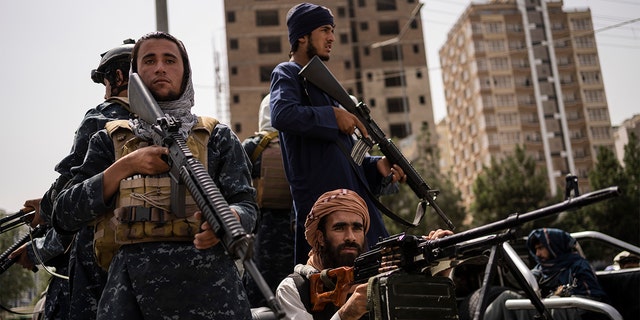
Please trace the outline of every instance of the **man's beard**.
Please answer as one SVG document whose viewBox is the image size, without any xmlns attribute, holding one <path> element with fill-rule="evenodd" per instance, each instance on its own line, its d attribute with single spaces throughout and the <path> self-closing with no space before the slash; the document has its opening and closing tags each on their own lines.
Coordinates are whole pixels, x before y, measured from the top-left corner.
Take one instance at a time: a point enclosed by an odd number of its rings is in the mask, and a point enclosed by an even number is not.
<svg viewBox="0 0 640 320">
<path fill-rule="evenodd" d="M 363 247 L 354 242 L 343 243 L 337 246 L 338 247 L 334 247 L 326 240 L 320 251 L 320 255 L 322 262 L 324 268 L 335 268 L 345 266 L 352 267 L 357 256 L 358 256 L 364 251 Z M 341 254 L 341 251 L 346 247 L 351 247 L 357 249 L 357 254 L 351 253 L 347 253 Z"/>
<path fill-rule="evenodd" d="M 323 61 L 329 61 L 330 57 L 331 56 L 327 55 L 322 56 L 318 54 L 318 50 L 316 48 L 313 44 L 312 39 L 310 34 L 308 42 L 309 44 L 307 47 L 307 52 L 306 50 L 309 59 L 310 59 L 317 55 Z"/>
</svg>

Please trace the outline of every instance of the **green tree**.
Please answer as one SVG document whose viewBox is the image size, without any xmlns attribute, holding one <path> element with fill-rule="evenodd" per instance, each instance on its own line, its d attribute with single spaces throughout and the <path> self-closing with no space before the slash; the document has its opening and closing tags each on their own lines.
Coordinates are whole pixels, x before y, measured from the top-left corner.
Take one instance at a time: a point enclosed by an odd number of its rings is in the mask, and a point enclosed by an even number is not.
<svg viewBox="0 0 640 320">
<path fill-rule="evenodd" d="M 448 173 L 442 172 L 437 162 L 439 158 L 439 152 L 432 142 L 427 125 L 424 123 L 420 133 L 416 138 L 417 158 L 411 163 L 414 168 L 432 190 L 438 190 L 436 204 L 453 223 L 458 231 L 466 215 L 465 210 L 461 203 L 461 193 L 454 185 Z M 397 215 L 409 221 L 413 221 L 419 202 L 417 196 L 407 184 L 401 184 L 399 193 L 392 195 L 382 196 L 381 201 L 384 205 Z M 408 230 L 403 226 L 385 216 L 385 224 L 391 235 L 405 231 L 414 234 L 425 234 L 438 228 L 449 229 L 432 207 L 427 207 L 423 221 L 415 230 Z"/>
<path fill-rule="evenodd" d="M 550 199 L 547 194 L 547 181 L 545 169 L 538 166 L 533 158 L 526 155 L 525 149 L 517 145 L 513 155 L 508 156 L 501 161 L 492 158 L 490 168 L 485 166 L 475 182 L 473 189 L 475 200 L 471 207 L 473 215 L 472 226 L 478 226 L 500 220 L 514 213 L 525 213 L 542 207 L 548 203 Z"/>
<path fill-rule="evenodd" d="M 589 174 L 589 186 L 594 190 L 617 186 L 621 189 L 621 195 L 615 198 L 600 202 L 587 206 L 563 216 L 557 222 L 555 226 L 566 230 L 570 232 L 584 230 L 592 230 L 601 232 L 636 245 L 640 243 L 639 233 L 640 229 L 640 146 L 637 136 L 631 133 L 628 144 L 625 146 L 624 167 L 620 164 L 615 155 L 610 149 L 602 147 L 598 148 L 597 162 L 594 168 Z"/>
</svg>

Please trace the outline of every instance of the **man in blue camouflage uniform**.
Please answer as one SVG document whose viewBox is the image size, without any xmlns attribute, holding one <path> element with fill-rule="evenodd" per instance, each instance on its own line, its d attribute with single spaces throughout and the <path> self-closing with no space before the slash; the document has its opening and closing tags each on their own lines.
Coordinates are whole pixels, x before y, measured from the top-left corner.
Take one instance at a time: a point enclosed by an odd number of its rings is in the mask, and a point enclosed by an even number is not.
<svg viewBox="0 0 640 320">
<path fill-rule="evenodd" d="M 190 241 L 164 241 L 160 238 L 145 238 L 144 241 L 120 246 L 110 264 L 107 282 L 98 306 L 98 319 L 251 319 L 249 303 L 234 263 L 206 222 L 199 226 L 203 231 L 191 236 Z M 122 185 L 133 179 L 162 179 L 170 169 L 165 160 L 169 149 L 155 145 L 143 146 L 139 143 L 116 160 L 115 142 L 107 130 L 101 130 L 92 137 L 84 163 L 79 167 L 71 182 L 72 186 L 59 195 L 55 204 L 54 219 L 58 228 L 70 231 L 79 230 L 96 219 L 121 208 L 118 199 L 127 196 L 120 192 Z M 181 121 L 180 133 L 186 138 L 193 134 L 192 130 L 203 118 L 191 114 L 194 93 L 188 56 L 181 41 L 164 32 L 153 32 L 140 38 L 133 49 L 131 72 L 138 73 L 164 112 Z M 219 123 L 210 131 L 206 149 L 206 168 L 243 227 L 248 232 L 254 228 L 257 212 L 254 190 L 251 186 L 249 161 L 237 137 L 227 126 Z M 150 143 L 148 134 L 150 125 L 136 119 L 128 122 L 128 126 L 135 136 L 134 140 Z M 171 212 L 161 211 L 171 219 L 166 221 L 176 224 L 192 218 L 174 219 Z M 202 215 L 184 210 L 186 214 L 192 215 L 197 222 Z M 142 223 L 134 217 L 124 220 L 133 223 Z M 117 223 L 116 228 L 126 228 L 129 223 Z"/>
<path fill-rule="evenodd" d="M 45 319 L 54 319 L 87 320 L 95 319 L 98 302 L 108 274 L 96 264 L 93 248 L 93 227 L 79 229 L 75 235 L 75 239 L 72 244 L 73 234 L 60 234 L 50 228 L 44 238 L 36 239 L 36 246 L 40 258 L 49 265 L 56 267 L 56 274 L 69 274 L 69 280 L 54 277 L 48 288 L 45 306 Z M 74 141 L 70 153 L 56 165 L 55 169 L 60 175 L 41 199 L 27 200 L 24 208 L 36 211 L 32 226 L 39 224 L 51 224 L 51 218 L 55 197 L 61 192 L 72 176 L 71 169 L 82 164 L 92 135 L 103 128 L 108 121 L 119 119 L 129 119 L 131 115 L 128 104 L 127 91 L 130 62 L 134 40 L 128 38 L 120 45 L 102 53 L 98 67 L 91 72 L 91 80 L 105 86 L 104 102 L 87 111 L 75 134 Z M 31 244 L 27 243 L 24 247 L 27 255 L 21 256 L 19 260 L 25 260 L 31 263 L 40 261 L 35 256 Z M 73 248 L 68 250 L 70 242 Z M 21 263 L 26 267 L 32 267 Z"/>
<path fill-rule="evenodd" d="M 253 185 L 258 191 L 258 203 L 260 210 L 260 217 L 255 238 L 253 259 L 258 269 L 269 286 L 274 293 L 278 285 L 289 273 L 290 268 L 294 265 L 293 254 L 294 247 L 293 234 L 293 214 L 292 201 L 288 183 L 285 176 L 282 159 L 279 148 L 278 132 L 271 126 L 270 119 L 269 94 L 261 102 L 259 113 L 259 132 L 243 141 L 243 146 L 252 163 L 252 173 Z M 245 272 L 243 280 L 252 308 L 267 306 L 267 301 L 249 274 Z M 267 172 L 262 172 L 263 163 Z M 261 161 L 265 153 L 265 162 Z"/>
</svg>

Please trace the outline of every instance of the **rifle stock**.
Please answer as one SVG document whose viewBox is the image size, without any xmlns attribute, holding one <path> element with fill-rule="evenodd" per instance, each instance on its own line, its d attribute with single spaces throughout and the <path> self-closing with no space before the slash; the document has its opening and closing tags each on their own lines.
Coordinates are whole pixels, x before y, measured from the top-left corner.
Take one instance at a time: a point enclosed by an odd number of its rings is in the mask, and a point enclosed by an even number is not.
<svg viewBox="0 0 640 320">
<path fill-rule="evenodd" d="M 256 282 L 272 310 L 278 318 L 282 318 L 284 313 L 276 301 L 273 294 L 251 258 L 253 253 L 253 237 L 246 233 L 211 177 L 202 164 L 193 156 L 184 139 L 178 131 L 181 123 L 166 113 L 165 115 L 137 73 L 130 75 L 128 92 L 131 110 L 142 120 L 154 126 L 153 139 L 155 144 L 167 147 L 169 152 L 170 175 L 172 179 L 172 197 L 177 193 L 184 196 L 184 186 L 189 191 L 206 220 L 211 226 L 213 231 L 221 241 L 227 252 L 232 258 L 241 260 L 246 270 Z M 175 202 L 172 198 L 172 211 Z"/>
<path fill-rule="evenodd" d="M 353 284 L 364 283 L 370 278 L 379 274 L 397 269 L 401 269 L 408 272 L 419 272 L 437 261 L 459 257 L 471 250 L 482 248 L 504 242 L 513 238 L 514 234 L 510 229 L 534 220 L 581 207 L 612 198 L 620 194 L 620 189 L 616 186 L 598 190 L 523 214 L 514 214 L 503 220 L 498 221 L 439 239 L 429 240 L 410 235 L 402 234 L 394 235 L 381 240 L 373 248 L 357 257 L 354 263 L 354 267 L 343 267 L 332 269 L 325 273 L 334 276 L 335 289 L 326 292 L 319 279 L 321 275 L 317 273 L 310 276 L 310 295 L 312 304 L 315 300 L 313 310 L 323 310 L 327 303 L 332 303 L 338 307 L 343 305 L 347 298 L 346 294 Z M 498 235 L 493 234 L 503 230 L 508 230 Z"/>
<path fill-rule="evenodd" d="M 385 134 L 371 117 L 368 107 L 362 102 L 356 104 L 322 61 L 315 55 L 306 66 L 302 68 L 299 74 L 303 76 L 310 82 L 333 98 L 348 111 L 357 116 L 361 123 L 366 127 L 367 131 L 374 142 L 378 144 L 380 150 L 389 160 L 392 164 L 396 164 L 401 167 L 407 177 L 407 183 L 413 191 L 424 204 L 425 200 L 436 212 L 452 231 L 455 227 L 452 222 L 439 207 L 435 201 L 437 191 L 432 189 L 424 180 L 392 141 L 385 136 Z M 422 217 L 421 216 L 414 223 L 416 227 Z"/>
</svg>

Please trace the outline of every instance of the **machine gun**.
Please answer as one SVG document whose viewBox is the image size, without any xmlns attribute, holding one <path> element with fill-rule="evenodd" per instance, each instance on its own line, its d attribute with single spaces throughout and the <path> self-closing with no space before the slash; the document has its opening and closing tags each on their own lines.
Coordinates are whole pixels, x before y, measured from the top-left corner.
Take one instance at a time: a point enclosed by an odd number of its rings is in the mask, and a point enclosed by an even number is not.
<svg viewBox="0 0 640 320">
<path fill-rule="evenodd" d="M 131 110 L 143 121 L 153 126 L 153 139 L 155 144 L 169 148 L 168 162 L 170 166 L 170 174 L 172 181 L 172 195 L 178 194 L 182 200 L 185 194 L 185 186 L 192 196 L 207 222 L 211 225 L 213 231 L 221 241 L 227 253 L 234 259 L 241 259 L 245 269 L 256 282 L 270 307 L 279 319 L 285 315 L 251 257 L 253 253 L 253 237 L 246 233 L 211 177 L 202 164 L 192 154 L 179 130 L 181 123 L 173 117 L 163 112 L 137 73 L 130 75 L 128 92 Z"/>
<path fill-rule="evenodd" d="M 5 271 L 15 263 L 15 259 L 9 259 L 9 255 L 16 250 L 33 238 L 37 238 L 43 236 L 46 232 L 49 227 L 47 226 L 39 225 L 29 232 L 31 234 L 26 234 L 10 247 L 6 251 L 0 255 L 0 274 L 4 273 Z M 38 271 L 37 267 L 34 266 L 32 270 L 34 272 Z"/>
<path fill-rule="evenodd" d="M 357 257 L 353 267 L 343 267 L 329 270 L 325 273 L 333 279 L 336 288 L 325 292 L 323 284 L 327 279 L 320 280 L 321 274 L 317 273 L 310 276 L 311 301 L 314 305 L 312 310 L 323 310 L 326 303 L 332 303 L 337 306 L 341 306 L 345 303 L 348 291 L 353 284 L 368 282 L 370 278 L 386 272 L 392 272 L 399 269 L 408 273 L 422 273 L 434 263 L 443 260 L 459 257 L 471 250 L 495 245 L 513 238 L 513 233 L 510 229 L 531 221 L 558 213 L 578 208 L 618 196 L 620 192 L 618 187 L 610 187 L 581 195 L 553 205 L 522 214 L 513 214 L 505 219 L 439 239 L 429 240 L 414 236 L 402 234 L 391 236 L 380 241 L 373 248 Z M 496 235 L 493 234 L 504 230 L 508 230 Z"/>
<path fill-rule="evenodd" d="M 418 224 L 423 216 L 427 205 L 431 206 L 435 211 L 444 221 L 452 231 L 455 227 L 452 222 L 439 207 L 435 201 L 438 191 L 433 189 L 429 186 L 392 141 L 385 136 L 385 134 L 371 117 L 369 108 L 362 102 L 356 104 L 345 90 L 338 82 L 322 61 L 315 55 L 310 61 L 299 73 L 309 81 L 334 99 L 348 111 L 356 116 L 365 127 L 373 142 L 368 139 L 363 138 L 359 139 L 352 151 L 352 156 L 356 162 L 361 161 L 364 154 L 374 146 L 374 142 L 377 144 L 380 150 L 389 160 L 392 164 L 396 164 L 401 167 L 407 177 L 407 183 L 420 200 L 414 226 Z"/>
</svg>

